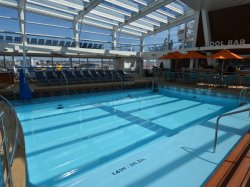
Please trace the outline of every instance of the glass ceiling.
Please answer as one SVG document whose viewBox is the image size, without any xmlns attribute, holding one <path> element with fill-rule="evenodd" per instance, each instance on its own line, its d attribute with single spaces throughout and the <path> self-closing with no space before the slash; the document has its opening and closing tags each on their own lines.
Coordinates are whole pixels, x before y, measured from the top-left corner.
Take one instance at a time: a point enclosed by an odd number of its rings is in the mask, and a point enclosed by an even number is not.
<svg viewBox="0 0 250 187">
<path fill-rule="evenodd" d="M 81 22 L 85 24 L 107 29 L 112 30 L 117 30 L 127 34 L 138 36 L 145 34 L 167 24 L 171 21 L 192 11 L 187 5 L 178 0 L 107 0 L 26 0 L 26 10 L 31 12 L 73 21 Z M 12 7 L 18 7 L 19 2 L 25 0 L 0 0 L 0 4 Z"/>
</svg>

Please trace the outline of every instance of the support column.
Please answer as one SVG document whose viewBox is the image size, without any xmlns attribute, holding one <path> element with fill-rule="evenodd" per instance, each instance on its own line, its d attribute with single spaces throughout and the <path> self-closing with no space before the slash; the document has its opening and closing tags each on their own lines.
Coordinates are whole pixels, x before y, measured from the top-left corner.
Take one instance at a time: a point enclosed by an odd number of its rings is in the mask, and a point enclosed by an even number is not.
<svg viewBox="0 0 250 187">
<path fill-rule="evenodd" d="M 79 35 L 79 23 L 74 21 L 73 24 L 73 30 L 75 43 L 75 47 L 78 48 L 79 48 L 79 44 L 80 40 Z"/>
<path fill-rule="evenodd" d="M 208 12 L 207 10 L 203 10 L 201 11 L 202 17 L 203 28 L 204 32 L 205 46 L 209 46 L 211 41 L 211 38 L 210 25 Z M 215 65 L 216 61 L 211 59 L 207 59 L 208 65 Z M 211 55 L 211 53 L 207 53 L 207 56 Z"/>
<path fill-rule="evenodd" d="M 194 29 L 194 33 L 192 47 L 195 48 L 196 46 L 198 33 L 198 29 L 200 16 L 200 11 L 196 11 L 195 20 Z"/>
<path fill-rule="evenodd" d="M 117 45 L 117 36 L 118 32 L 113 30 L 112 35 L 112 50 L 116 50 L 115 49 Z"/>
<path fill-rule="evenodd" d="M 142 37 L 140 39 L 140 52 L 143 52 L 144 50 L 144 39 L 146 38 Z"/>
</svg>

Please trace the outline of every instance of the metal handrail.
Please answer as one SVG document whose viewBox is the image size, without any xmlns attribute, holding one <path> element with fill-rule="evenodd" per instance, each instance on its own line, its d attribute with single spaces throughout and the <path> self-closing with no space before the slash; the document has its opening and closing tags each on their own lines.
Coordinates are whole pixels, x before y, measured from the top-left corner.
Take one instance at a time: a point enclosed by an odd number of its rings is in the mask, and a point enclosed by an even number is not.
<svg viewBox="0 0 250 187">
<path fill-rule="evenodd" d="M 6 99 L 6 98 L 1 95 L 0 94 L 0 99 L 5 102 L 6 102 L 8 106 L 9 106 L 11 110 L 9 111 L 12 111 L 14 113 L 15 117 L 15 127 L 16 125 L 15 139 L 13 140 L 16 140 L 12 143 L 14 143 L 12 153 L 10 160 L 10 165 L 12 166 L 16 151 L 18 142 L 19 130 L 18 120 L 15 108 L 14 107 L 10 102 L 10 101 Z"/>
<path fill-rule="evenodd" d="M 5 155 L 4 153 L 2 158 L 5 160 L 6 166 L 6 179 L 7 180 L 3 181 L 5 186 L 9 185 L 7 186 L 13 187 L 12 173 L 11 170 L 11 159 L 13 154 L 13 151 L 11 157 L 11 158 L 9 158 L 8 141 L 8 136 L 7 138 L 6 133 L 4 125 L 4 117 L 7 115 L 3 112 L 1 112 L 0 115 L 0 130 L 2 138 L 2 142 L 0 146 L 0 152 L 3 148 Z M 5 171 L 3 170 L 2 170 L 3 172 Z M 4 176 L 4 173 L 3 174 Z"/>
<path fill-rule="evenodd" d="M 117 75 L 120 79 L 121 81 L 121 92 L 123 89 L 123 80 L 121 76 L 120 76 L 118 72 Z"/>
<path fill-rule="evenodd" d="M 239 100 L 239 104 L 241 104 L 242 99 L 244 102 L 246 95 L 246 93 L 249 89 L 250 91 L 250 87 L 245 87 L 247 88 L 243 88 L 240 93 Z"/>
<path fill-rule="evenodd" d="M 69 85 L 68 80 L 66 76 L 62 70 L 62 74 L 66 82 L 66 86 L 67 90 L 66 96 L 68 96 L 68 92 L 69 88 L 68 89 Z"/>
<path fill-rule="evenodd" d="M 216 150 L 218 136 L 219 120 L 223 117 L 224 117 L 240 113 L 249 111 L 250 113 L 250 108 L 246 108 L 246 109 L 239 110 L 237 111 L 224 114 L 220 115 L 217 119 L 216 122 L 215 135 L 213 149 L 214 154 Z M 250 118 L 250 114 L 249 112 L 249 116 Z"/>
</svg>

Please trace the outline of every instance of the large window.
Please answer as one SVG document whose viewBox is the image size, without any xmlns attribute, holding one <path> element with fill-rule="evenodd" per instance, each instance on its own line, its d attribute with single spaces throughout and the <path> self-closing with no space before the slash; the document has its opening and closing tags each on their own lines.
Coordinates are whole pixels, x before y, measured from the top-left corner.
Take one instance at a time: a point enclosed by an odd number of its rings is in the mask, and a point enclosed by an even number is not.
<svg viewBox="0 0 250 187">
<path fill-rule="evenodd" d="M 102 59 L 89 58 L 88 61 L 88 68 L 91 69 L 102 69 Z"/>
<path fill-rule="evenodd" d="M 193 39 L 194 33 L 194 25 L 195 21 L 193 20 L 186 23 L 181 24 L 164 31 L 157 33 L 154 37 L 154 35 L 147 36 L 144 40 L 144 51 L 157 51 L 172 50 L 176 50 L 184 48 L 191 48 L 192 46 Z"/>
<path fill-rule="evenodd" d="M 73 38 L 73 35 L 72 22 L 66 21 L 61 19 L 53 18 L 46 16 L 44 16 L 27 12 L 26 28 L 26 32 L 29 33 L 45 35 L 57 36 Z"/>
<path fill-rule="evenodd" d="M 52 57 L 31 57 L 31 67 L 42 67 L 51 68 L 53 66 L 52 61 Z"/>
<path fill-rule="evenodd" d="M 60 64 L 64 67 L 62 68 L 70 68 L 71 66 L 69 59 L 70 58 L 66 58 L 54 57 L 53 60 L 53 65 L 55 66 L 56 64 Z"/>
<path fill-rule="evenodd" d="M 5 56 L 5 60 L 6 68 L 9 69 L 13 69 L 14 65 L 15 67 L 14 57 L 12 56 Z"/>
</svg>

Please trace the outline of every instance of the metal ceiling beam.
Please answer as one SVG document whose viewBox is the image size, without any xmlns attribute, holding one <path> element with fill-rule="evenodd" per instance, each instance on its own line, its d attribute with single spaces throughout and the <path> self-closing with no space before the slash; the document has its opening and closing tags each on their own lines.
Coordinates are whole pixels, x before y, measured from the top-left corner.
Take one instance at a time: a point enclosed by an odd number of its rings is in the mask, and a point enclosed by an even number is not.
<svg viewBox="0 0 250 187">
<path fill-rule="evenodd" d="M 79 22 L 81 19 L 83 17 L 87 14 L 93 9 L 98 6 L 102 1 L 103 3 L 103 0 L 93 0 L 91 1 L 85 6 L 83 10 L 79 11 L 78 15 L 76 16 L 75 16 L 74 20 L 75 22 Z"/>
<path fill-rule="evenodd" d="M 177 26 L 181 24 L 195 19 L 197 14 L 197 12 L 193 11 L 189 11 L 191 12 L 188 12 L 184 15 L 170 21 L 168 22 L 170 23 L 164 24 L 160 27 L 154 30 L 155 31 L 148 32 L 148 33 L 143 35 L 143 37 L 144 37 L 158 33 L 171 28 Z"/>
<path fill-rule="evenodd" d="M 120 24 L 119 25 L 119 26 L 115 28 L 117 30 L 123 27 L 124 26 L 129 24 L 155 11 L 158 9 L 159 9 L 172 2 L 174 1 L 172 0 L 157 0 L 159 1 L 154 1 L 141 9 L 140 9 L 138 13 L 136 13 L 129 18 L 125 20 L 126 21 Z"/>
</svg>

